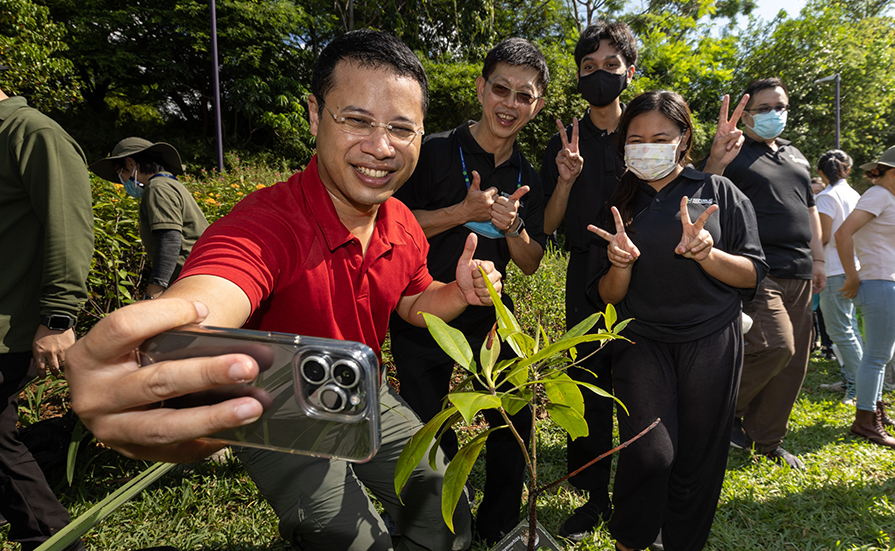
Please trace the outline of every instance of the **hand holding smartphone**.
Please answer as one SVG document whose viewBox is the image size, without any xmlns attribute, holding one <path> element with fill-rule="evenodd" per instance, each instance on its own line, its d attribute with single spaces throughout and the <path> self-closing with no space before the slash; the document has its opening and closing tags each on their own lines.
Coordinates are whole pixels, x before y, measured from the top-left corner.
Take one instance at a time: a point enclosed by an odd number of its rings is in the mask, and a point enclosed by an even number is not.
<svg viewBox="0 0 895 551">
<path fill-rule="evenodd" d="M 177 408 L 207 405 L 243 396 L 252 396 L 264 406 L 264 414 L 254 423 L 211 435 L 205 440 L 314 456 L 337 458 L 355 462 L 367 461 L 377 452 L 380 442 L 379 403 L 379 365 L 374 352 L 366 345 L 354 342 L 269 332 L 191 325 L 164 332 L 145 341 L 139 349 L 141 365 L 188 358 L 238 353 L 250 355 L 257 361 L 261 372 L 252 383 L 227 386 L 166 401 L 164 406 Z"/>
</svg>

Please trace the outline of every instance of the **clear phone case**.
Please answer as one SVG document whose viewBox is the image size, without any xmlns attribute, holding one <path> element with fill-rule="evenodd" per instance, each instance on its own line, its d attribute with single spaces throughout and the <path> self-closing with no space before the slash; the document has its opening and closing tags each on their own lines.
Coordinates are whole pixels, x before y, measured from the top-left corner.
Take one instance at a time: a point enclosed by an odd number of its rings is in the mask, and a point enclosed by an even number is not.
<svg viewBox="0 0 895 551">
<path fill-rule="evenodd" d="M 216 433 L 206 439 L 238 446 L 247 446 L 300 454 L 362 462 L 372 458 L 380 444 L 379 395 L 379 366 L 375 353 L 366 345 L 355 342 L 278 333 L 195 325 L 183 327 L 162 333 L 144 342 L 139 350 L 142 365 L 186 358 L 241 353 L 252 356 L 259 363 L 260 373 L 253 382 L 243 385 L 232 385 L 165 401 L 165 407 L 191 407 L 215 403 L 241 396 L 253 396 L 264 405 L 264 413 L 259 420 L 249 425 Z"/>
</svg>

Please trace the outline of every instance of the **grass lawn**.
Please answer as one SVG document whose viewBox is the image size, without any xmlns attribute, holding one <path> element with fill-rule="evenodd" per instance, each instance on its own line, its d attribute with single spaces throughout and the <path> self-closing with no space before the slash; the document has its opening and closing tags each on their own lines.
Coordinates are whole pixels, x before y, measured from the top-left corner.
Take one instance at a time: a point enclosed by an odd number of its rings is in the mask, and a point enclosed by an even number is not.
<svg viewBox="0 0 895 551">
<path fill-rule="evenodd" d="M 785 448 L 799 455 L 808 467 L 803 473 L 779 468 L 742 450 L 731 450 L 724 486 L 707 550 L 768 550 L 891 549 L 895 538 L 895 452 L 848 436 L 855 409 L 839 404 L 840 395 L 818 389 L 819 384 L 836 380 L 839 365 L 813 357 L 804 387 L 792 415 Z M 290 548 L 278 535 L 276 518 L 236 459 L 221 463 L 205 462 L 166 476 L 84 536 L 88 550 L 126 550 L 169 544 L 183 550 L 277 550 Z M 127 460 L 94 442 L 81 446 L 74 483 L 69 487 L 63 472 L 53 473 L 51 483 L 75 517 L 145 468 L 147 463 Z M 561 329 L 562 287 L 565 258 L 558 254 L 546 258 L 540 275 L 531 278 L 511 277 L 509 286 L 524 325 L 540 320 L 554 336 Z M 548 420 L 539 425 L 539 473 L 544 484 L 565 474 L 565 436 Z M 555 534 L 562 522 L 584 498 L 566 483 L 539 500 L 539 521 Z M 570 550 L 606 550 L 614 547 L 606 529 L 599 529 L 589 540 L 565 547 Z M 473 486 L 482 487 L 483 457 L 479 459 L 472 477 Z M 8 526 L 0 529 L 0 550 L 19 549 L 6 541 Z M 476 545 L 473 550 L 486 551 L 485 545 Z M 895 402 L 895 393 L 888 393 L 887 398 Z"/>
</svg>

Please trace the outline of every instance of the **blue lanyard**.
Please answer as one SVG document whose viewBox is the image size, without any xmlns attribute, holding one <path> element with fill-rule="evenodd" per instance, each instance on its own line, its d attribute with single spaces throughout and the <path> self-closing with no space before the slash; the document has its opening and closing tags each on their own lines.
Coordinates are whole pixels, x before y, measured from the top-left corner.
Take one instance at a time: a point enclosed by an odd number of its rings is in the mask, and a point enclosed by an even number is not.
<svg viewBox="0 0 895 551">
<path fill-rule="evenodd" d="M 168 177 L 173 179 L 174 178 L 172 173 L 162 172 L 160 172 L 155 174 L 148 179 L 148 181 L 155 178 L 155 177 L 162 176 Z"/>
<path fill-rule="evenodd" d="M 458 144 L 461 161 L 462 170 L 464 177 L 467 189 L 471 188 L 471 181 L 468 174 L 467 170 L 462 146 Z M 520 150 L 518 154 L 519 160 L 519 173 L 517 183 L 517 189 L 521 188 L 522 165 L 521 152 Z"/>
</svg>

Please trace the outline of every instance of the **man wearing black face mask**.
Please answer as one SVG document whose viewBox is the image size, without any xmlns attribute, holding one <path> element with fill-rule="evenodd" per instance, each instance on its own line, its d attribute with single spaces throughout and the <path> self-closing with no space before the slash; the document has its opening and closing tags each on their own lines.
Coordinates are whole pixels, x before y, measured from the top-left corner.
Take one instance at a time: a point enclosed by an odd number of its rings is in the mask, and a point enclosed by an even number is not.
<svg viewBox="0 0 895 551">
<path fill-rule="evenodd" d="M 596 311 L 586 297 L 585 282 L 589 246 L 593 236 L 586 230 L 587 224 L 594 224 L 604 204 L 616 189 L 625 166 L 615 147 L 615 132 L 623 111 L 619 96 L 633 78 L 637 56 L 636 42 L 628 26 L 621 22 L 599 21 L 583 30 L 574 52 L 578 73 L 578 92 L 591 104 L 580 123 L 576 118 L 567 128 L 557 121 L 560 132 L 551 139 L 546 149 L 540 175 L 546 198 L 544 232 L 553 233 L 565 219 L 565 246 L 570 253 L 566 285 L 566 324 L 569 329 Z M 611 459 L 607 457 L 569 480 L 576 488 L 589 491 L 589 499 L 561 527 L 559 535 L 578 542 L 612 513 L 608 492 Z M 577 469 L 612 447 L 612 401 L 585 391 L 585 415 L 589 429 L 589 436 L 568 441 L 567 458 L 569 472 Z M 603 350 L 568 371 L 574 379 L 597 385 L 607 391 L 612 391 L 610 356 Z M 582 358 L 593 352 L 595 345 L 578 346 L 578 357 Z"/>
</svg>

